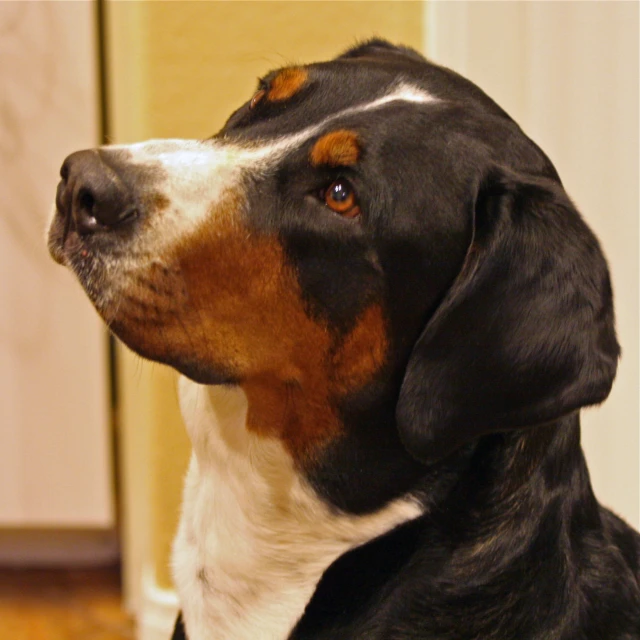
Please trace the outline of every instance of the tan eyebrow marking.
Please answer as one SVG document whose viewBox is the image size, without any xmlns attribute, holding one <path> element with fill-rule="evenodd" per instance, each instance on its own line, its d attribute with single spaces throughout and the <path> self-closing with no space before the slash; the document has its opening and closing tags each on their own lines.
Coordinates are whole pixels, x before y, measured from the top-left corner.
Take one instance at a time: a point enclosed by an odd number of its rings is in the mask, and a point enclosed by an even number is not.
<svg viewBox="0 0 640 640">
<path fill-rule="evenodd" d="M 360 158 L 361 148 L 357 133 L 344 129 L 340 129 L 327 134 L 318 139 L 311 150 L 310 155 L 311 163 L 315 166 L 321 165 L 338 166 L 350 166 L 356 164 Z"/>
<path fill-rule="evenodd" d="M 287 100 L 293 97 L 304 85 L 308 78 L 308 74 L 307 70 L 301 67 L 291 67 L 283 70 L 271 81 L 269 90 L 267 95 L 267 99 L 274 102 Z"/>
</svg>

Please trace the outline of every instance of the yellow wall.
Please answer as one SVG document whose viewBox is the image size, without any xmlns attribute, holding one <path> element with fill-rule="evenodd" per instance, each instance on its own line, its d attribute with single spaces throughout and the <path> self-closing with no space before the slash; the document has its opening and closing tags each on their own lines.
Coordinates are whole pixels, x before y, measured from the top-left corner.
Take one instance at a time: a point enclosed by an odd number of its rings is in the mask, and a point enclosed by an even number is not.
<svg viewBox="0 0 640 640">
<path fill-rule="evenodd" d="M 107 1 L 107 43 L 109 118 L 113 142 L 127 142 L 154 137 L 206 137 L 219 129 L 231 111 L 250 97 L 256 86 L 256 78 L 270 69 L 295 62 L 302 63 L 332 57 L 357 41 L 376 35 L 420 49 L 422 45 L 423 2 L 119 2 Z M 121 349 L 119 363 L 120 378 L 124 546 L 126 583 L 129 600 L 135 609 L 141 565 L 152 562 L 158 584 L 167 588 L 170 584 L 167 559 L 178 513 L 179 489 L 188 454 L 188 445 L 176 409 L 174 375 L 161 366 L 144 364 Z"/>
</svg>

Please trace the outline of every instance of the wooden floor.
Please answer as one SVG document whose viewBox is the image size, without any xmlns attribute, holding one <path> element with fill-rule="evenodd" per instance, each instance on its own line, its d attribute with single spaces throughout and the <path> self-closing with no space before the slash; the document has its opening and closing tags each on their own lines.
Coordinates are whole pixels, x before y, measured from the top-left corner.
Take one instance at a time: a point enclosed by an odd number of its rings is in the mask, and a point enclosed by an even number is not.
<svg viewBox="0 0 640 640">
<path fill-rule="evenodd" d="M 133 623 L 121 608 L 119 577 L 117 570 L 86 570 L 78 571 L 56 570 L 17 570 L 0 568 L 0 640 L 133 640 L 135 636 Z"/>
</svg>

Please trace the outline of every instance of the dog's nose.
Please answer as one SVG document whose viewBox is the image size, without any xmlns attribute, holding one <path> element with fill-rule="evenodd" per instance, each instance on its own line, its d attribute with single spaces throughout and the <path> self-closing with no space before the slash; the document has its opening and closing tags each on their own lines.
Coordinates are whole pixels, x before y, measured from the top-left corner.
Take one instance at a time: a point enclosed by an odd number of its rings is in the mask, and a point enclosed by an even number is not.
<svg viewBox="0 0 640 640">
<path fill-rule="evenodd" d="M 63 163 L 60 173 L 61 177 L 56 196 L 56 204 L 59 211 L 65 218 L 71 217 L 75 223 L 76 229 L 81 235 L 110 230 L 138 215 L 132 192 L 113 169 L 104 162 L 99 151 L 94 149 L 76 152 L 68 156 Z"/>
</svg>

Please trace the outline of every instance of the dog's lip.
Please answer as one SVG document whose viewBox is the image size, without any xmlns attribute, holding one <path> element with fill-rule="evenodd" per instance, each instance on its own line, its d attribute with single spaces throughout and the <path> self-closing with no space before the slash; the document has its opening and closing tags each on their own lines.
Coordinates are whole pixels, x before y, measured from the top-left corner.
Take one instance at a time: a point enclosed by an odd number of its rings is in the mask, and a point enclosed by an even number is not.
<svg viewBox="0 0 640 640">
<path fill-rule="evenodd" d="M 63 238 L 64 232 L 59 232 L 59 228 L 62 223 L 59 209 L 54 205 L 52 211 L 48 234 L 47 245 L 50 255 L 55 262 L 62 265 L 66 265 L 66 259 L 64 249 L 64 243 Z"/>
<path fill-rule="evenodd" d="M 50 226 L 48 240 L 47 244 L 50 255 L 55 262 L 64 266 L 68 266 L 68 252 L 70 243 L 76 243 L 79 238 L 72 221 L 64 219 L 58 208 L 54 204 L 52 219 Z"/>
<path fill-rule="evenodd" d="M 55 262 L 63 266 L 66 266 L 66 257 L 62 248 L 55 243 L 49 243 L 48 247 L 50 255 Z"/>
</svg>

